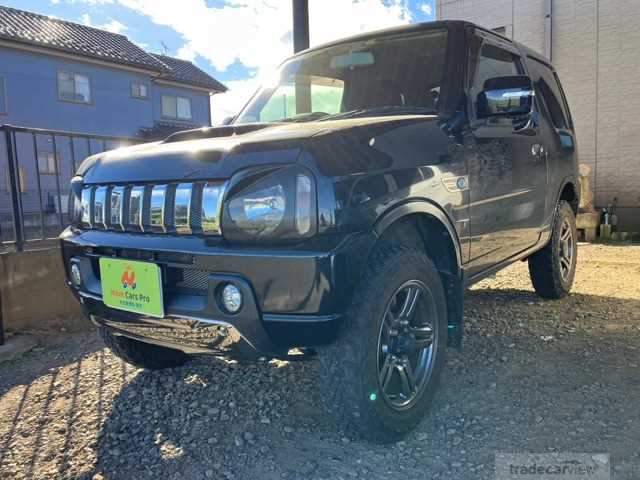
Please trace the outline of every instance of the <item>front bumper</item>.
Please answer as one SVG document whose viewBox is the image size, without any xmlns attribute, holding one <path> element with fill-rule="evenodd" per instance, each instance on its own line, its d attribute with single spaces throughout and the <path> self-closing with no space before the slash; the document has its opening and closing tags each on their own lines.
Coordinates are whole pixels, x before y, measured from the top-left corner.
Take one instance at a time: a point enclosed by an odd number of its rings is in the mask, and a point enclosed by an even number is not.
<svg viewBox="0 0 640 480">
<path fill-rule="evenodd" d="M 350 301 L 352 290 L 368 252 L 375 240 L 373 234 L 352 234 L 323 245 L 323 249 L 304 250 L 286 249 L 229 248 L 220 240 L 195 237 L 123 233 L 102 231 L 81 231 L 69 228 L 61 236 L 62 251 L 70 287 L 81 303 L 84 311 L 96 324 L 106 327 L 116 334 L 182 350 L 189 353 L 207 352 L 233 356 L 247 344 L 262 354 L 278 356 L 285 354 L 289 348 L 319 345 L 329 342 L 334 338 L 340 318 Z M 98 261 L 103 256 L 151 261 L 162 268 L 165 318 L 155 319 L 106 307 L 102 301 Z M 217 294 L 219 284 L 232 282 L 241 289 L 245 300 L 238 314 L 228 314 L 220 307 Z M 69 280 L 69 268 L 72 263 L 77 263 L 82 273 L 82 284 L 76 288 Z M 184 278 L 195 280 L 185 286 Z"/>
</svg>

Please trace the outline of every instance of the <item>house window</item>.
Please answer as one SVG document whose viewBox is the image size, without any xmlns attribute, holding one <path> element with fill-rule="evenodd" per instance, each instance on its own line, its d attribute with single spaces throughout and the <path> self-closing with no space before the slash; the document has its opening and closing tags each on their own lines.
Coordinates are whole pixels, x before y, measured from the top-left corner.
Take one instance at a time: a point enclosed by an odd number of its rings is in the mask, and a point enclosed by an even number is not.
<svg viewBox="0 0 640 480">
<path fill-rule="evenodd" d="M 26 173 L 24 167 L 21 167 L 18 169 L 20 193 L 26 193 Z M 11 184 L 9 172 L 7 168 L 5 176 L 5 185 L 7 193 L 11 191 Z"/>
<path fill-rule="evenodd" d="M 6 86 L 6 81 L 4 76 L 0 76 L 0 114 L 6 114 L 7 112 Z"/>
<path fill-rule="evenodd" d="M 40 174 L 57 174 L 57 169 L 56 160 L 53 152 L 38 152 L 38 170 Z"/>
<path fill-rule="evenodd" d="M 148 97 L 148 89 L 147 85 L 142 83 L 132 82 L 131 85 L 131 96 L 134 98 L 143 99 L 147 99 Z"/>
<path fill-rule="evenodd" d="M 189 98 L 164 95 L 162 97 L 162 116 L 170 119 L 189 120 L 192 118 L 191 113 L 191 101 Z"/>
<path fill-rule="evenodd" d="M 58 71 L 58 96 L 60 100 L 81 103 L 91 103 L 91 94 L 90 81 L 88 76 L 66 71 Z"/>
</svg>

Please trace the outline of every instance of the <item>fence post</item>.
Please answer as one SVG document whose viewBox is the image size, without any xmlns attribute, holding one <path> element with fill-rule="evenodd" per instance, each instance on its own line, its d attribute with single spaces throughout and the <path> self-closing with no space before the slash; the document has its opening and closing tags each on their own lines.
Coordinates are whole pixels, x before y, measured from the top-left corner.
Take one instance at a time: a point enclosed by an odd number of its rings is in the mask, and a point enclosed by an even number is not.
<svg viewBox="0 0 640 480">
<path fill-rule="evenodd" d="M 7 152 L 7 157 L 9 180 L 11 194 L 12 212 L 15 237 L 15 247 L 18 252 L 22 251 L 24 247 L 24 228 L 21 205 L 21 187 L 19 169 L 17 164 L 11 131 L 5 128 L 5 133 Z"/>
<path fill-rule="evenodd" d="M 55 171 L 56 184 L 58 203 L 57 201 L 58 210 L 59 224 L 61 229 L 64 229 L 65 225 L 64 224 L 62 209 L 61 196 L 60 175 L 61 175 L 60 163 L 58 158 L 58 154 L 56 140 L 56 134 L 51 135 L 53 148 Z"/>
<path fill-rule="evenodd" d="M 45 237 L 45 226 L 44 211 L 42 197 L 42 189 L 41 182 L 40 167 L 38 157 L 38 150 L 37 139 L 36 134 L 32 132 L 33 148 L 33 152 L 34 156 L 36 177 L 37 179 L 38 195 L 40 211 L 41 237 L 43 240 Z"/>
</svg>

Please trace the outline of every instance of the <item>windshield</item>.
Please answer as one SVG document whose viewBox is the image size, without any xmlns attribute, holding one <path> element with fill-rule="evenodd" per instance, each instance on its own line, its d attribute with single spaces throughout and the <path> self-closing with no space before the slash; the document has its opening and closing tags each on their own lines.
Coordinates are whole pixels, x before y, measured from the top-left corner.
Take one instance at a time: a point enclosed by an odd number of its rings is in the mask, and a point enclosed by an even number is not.
<svg viewBox="0 0 640 480">
<path fill-rule="evenodd" d="M 432 30 L 418 33 L 386 36 L 375 39 L 340 44 L 304 54 L 285 62 L 280 68 L 275 82 L 260 89 L 235 120 L 235 124 L 259 122 L 305 121 L 360 115 L 376 115 L 400 113 L 433 113 L 437 111 L 440 88 L 443 79 L 446 45 L 446 30 Z"/>
</svg>

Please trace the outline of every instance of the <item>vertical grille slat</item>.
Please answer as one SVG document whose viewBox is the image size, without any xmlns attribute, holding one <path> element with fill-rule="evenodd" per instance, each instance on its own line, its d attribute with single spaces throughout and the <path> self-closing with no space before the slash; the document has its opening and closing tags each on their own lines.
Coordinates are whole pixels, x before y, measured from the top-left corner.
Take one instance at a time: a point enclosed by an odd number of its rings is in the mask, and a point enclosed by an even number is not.
<svg viewBox="0 0 640 480">
<path fill-rule="evenodd" d="M 192 230 L 190 217 L 193 193 L 193 184 L 178 184 L 175 190 L 175 198 L 173 212 L 173 219 L 176 231 L 179 233 L 191 233 Z"/>
<path fill-rule="evenodd" d="M 150 209 L 150 225 L 153 230 L 160 231 L 164 231 L 165 227 L 166 207 L 167 185 L 156 185 L 151 188 Z"/>
<path fill-rule="evenodd" d="M 164 233 L 220 235 L 220 220 L 221 204 L 226 185 L 222 182 L 196 182 L 194 183 L 176 183 L 145 185 L 88 185 L 83 188 L 81 197 L 82 209 L 82 225 L 89 229 L 109 229 L 118 231 Z"/>
<path fill-rule="evenodd" d="M 125 191 L 123 186 L 116 186 L 111 189 L 110 200 L 110 204 L 109 227 L 120 230 L 124 230 L 124 195 Z"/>
<path fill-rule="evenodd" d="M 202 229 L 205 234 L 220 234 L 220 218 L 222 199 L 224 195 L 225 185 L 221 183 L 206 183 L 203 188 L 202 209 L 202 216 L 201 220 L 202 224 Z"/>
<path fill-rule="evenodd" d="M 104 186 L 96 187 L 94 194 L 94 198 L 93 219 L 92 224 L 96 227 L 103 229 L 106 228 L 107 214 L 107 198 L 108 187 Z"/>
<path fill-rule="evenodd" d="M 143 226 L 143 216 L 142 212 L 145 193 L 145 188 L 142 186 L 132 186 L 130 192 L 129 197 L 128 224 L 129 228 L 136 230 L 142 230 Z"/>
</svg>

